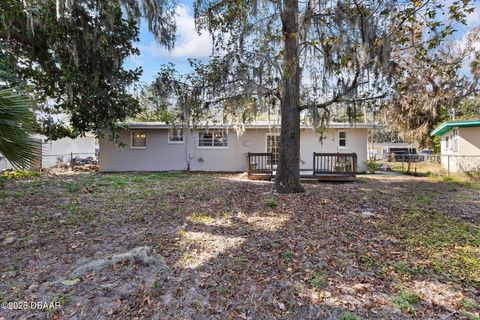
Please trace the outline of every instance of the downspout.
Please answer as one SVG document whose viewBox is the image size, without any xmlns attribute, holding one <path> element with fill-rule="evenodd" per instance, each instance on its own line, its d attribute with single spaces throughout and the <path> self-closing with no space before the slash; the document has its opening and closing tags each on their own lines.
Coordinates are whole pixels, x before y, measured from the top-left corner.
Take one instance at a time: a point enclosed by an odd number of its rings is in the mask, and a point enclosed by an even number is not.
<svg viewBox="0 0 480 320">
<path fill-rule="evenodd" d="M 188 143 L 190 135 L 189 129 L 187 124 L 187 129 L 185 130 L 184 128 L 185 136 L 185 158 L 187 165 L 187 171 L 190 171 L 190 162 L 188 148 Z"/>
<path fill-rule="evenodd" d="M 188 113 L 188 108 L 184 100 L 184 115 L 183 128 L 185 143 L 185 158 L 187 165 L 186 169 L 189 173 L 190 169 L 190 157 L 189 152 L 188 143 L 190 136 L 189 120 Z"/>
</svg>

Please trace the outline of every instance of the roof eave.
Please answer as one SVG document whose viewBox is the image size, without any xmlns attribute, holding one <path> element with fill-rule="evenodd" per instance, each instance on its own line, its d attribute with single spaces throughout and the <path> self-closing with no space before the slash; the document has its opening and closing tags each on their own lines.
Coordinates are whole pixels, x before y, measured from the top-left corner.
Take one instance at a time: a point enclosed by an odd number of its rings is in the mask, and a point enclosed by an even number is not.
<svg viewBox="0 0 480 320">
<path fill-rule="evenodd" d="M 172 125 L 163 123 L 143 122 L 136 123 L 125 123 L 123 124 L 126 128 L 131 129 L 167 129 L 172 127 Z M 327 126 L 327 129 L 368 129 L 383 128 L 383 125 L 363 124 L 352 124 L 336 123 L 332 123 Z M 281 126 L 277 124 L 270 124 L 272 125 L 264 124 L 246 124 L 244 129 L 265 129 L 278 128 Z M 199 128 L 206 127 L 213 129 L 220 128 L 225 128 L 225 125 L 215 125 L 213 124 L 204 126 L 200 125 Z M 309 129 L 314 127 L 310 125 L 301 125 L 301 129 Z"/>
</svg>

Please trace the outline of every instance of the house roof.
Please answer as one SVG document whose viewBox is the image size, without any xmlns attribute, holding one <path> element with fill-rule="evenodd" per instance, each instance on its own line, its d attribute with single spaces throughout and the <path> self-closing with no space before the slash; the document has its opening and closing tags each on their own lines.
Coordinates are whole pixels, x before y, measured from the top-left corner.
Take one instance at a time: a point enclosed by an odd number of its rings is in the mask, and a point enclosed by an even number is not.
<svg viewBox="0 0 480 320">
<path fill-rule="evenodd" d="M 173 125 L 162 122 L 131 122 L 127 123 L 124 123 L 124 125 L 131 129 L 167 129 L 172 127 Z M 327 128 L 365 128 L 369 129 L 376 128 L 380 128 L 384 126 L 369 123 L 365 124 L 366 123 L 332 123 L 327 124 Z M 244 125 L 245 129 L 262 129 L 279 128 L 281 124 L 277 123 L 270 123 L 267 121 L 260 121 Z M 208 128 L 212 129 L 230 127 L 234 127 L 220 124 L 200 124 L 196 127 L 203 128 Z M 301 128 L 314 128 L 310 125 L 301 125 Z"/>
<path fill-rule="evenodd" d="M 452 129 L 452 128 L 459 127 L 475 127 L 480 126 L 480 119 L 476 119 L 478 120 L 466 120 L 450 121 L 442 123 L 442 124 L 432 131 L 431 135 L 434 136 L 440 136 L 446 133 Z"/>
</svg>

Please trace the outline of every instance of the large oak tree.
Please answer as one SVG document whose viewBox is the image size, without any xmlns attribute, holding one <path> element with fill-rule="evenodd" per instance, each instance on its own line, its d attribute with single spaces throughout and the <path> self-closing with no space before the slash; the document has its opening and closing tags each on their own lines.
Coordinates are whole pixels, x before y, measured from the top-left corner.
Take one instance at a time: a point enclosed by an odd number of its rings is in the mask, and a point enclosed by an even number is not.
<svg viewBox="0 0 480 320">
<path fill-rule="evenodd" d="M 390 86 L 397 64 L 392 55 L 393 50 L 403 50 L 410 46 L 411 34 L 418 35 L 418 28 L 430 31 L 423 40 L 430 47 L 436 47 L 445 37 L 454 33 L 453 22 L 464 22 L 466 14 L 472 11 L 468 1 L 455 1 L 447 6 L 437 1 L 421 0 L 416 1 L 330 0 L 271 0 L 257 1 L 235 0 L 197 0 L 195 4 L 195 16 L 198 28 L 210 32 L 213 36 L 217 57 L 226 67 L 223 73 L 216 74 L 215 81 L 228 91 L 223 95 L 232 99 L 254 97 L 256 105 L 268 104 L 273 96 L 281 107 L 281 136 L 279 162 L 274 186 L 278 192 L 302 192 L 299 172 L 300 122 L 308 120 L 318 127 L 326 124 L 331 107 L 341 106 L 353 110 L 371 100 L 383 98 L 390 94 Z"/>
<path fill-rule="evenodd" d="M 108 132 L 114 137 L 119 122 L 139 111 L 138 102 L 129 91 L 129 86 L 137 81 L 142 69 L 126 70 L 124 64 L 126 57 L 140 53 L 133 43 L 139 39 L 139 23 L 142 18 L 147 21 L 149 29 L 160 43 L 171 48 L 175 39 L 174 4 L 165 0 L 33 0 L 26 1 L 3 0 L 0 4 L 0 68 L 0 84 L 6 86 L 22 85 L 29 88 L 41 107 L 37 113 L 42 120 L 43 132 L 53 138 L 66 135 L 75 136 L 90 132 L 100 134 Z M 58 126 L 56 113 L 67 117 L 66 126 Z"/>
</svg>

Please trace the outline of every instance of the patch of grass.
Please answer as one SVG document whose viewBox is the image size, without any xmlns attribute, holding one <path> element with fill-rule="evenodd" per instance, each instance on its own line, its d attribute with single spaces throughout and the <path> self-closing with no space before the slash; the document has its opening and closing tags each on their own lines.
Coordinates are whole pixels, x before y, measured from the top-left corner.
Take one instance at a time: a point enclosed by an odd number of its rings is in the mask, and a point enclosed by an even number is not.
<svg viewBox="0 0 480 320">
<path fill-rule="evenodd" d="M 216 219 L 204 213 L 199 212 L 197 213 L 193 213 L 191 217 L 191 218 L 195 223 L 210 224 L 214 223 L 216 220 Z"/>
<path fill-rule="evenodd" d="M 198 183 L 190 182 L 192 183 L 187 183 L 175 184 L 173 187 L 173 191 L 174 189 L 175 193 L 187 193 L 193 190 L 197 187 L 201 187 L 200 186 Z M 212 186 L 210 185 L 201 185 L 203 191 L 211 191 Z"/>
<path fill-rule="evenodd" d="M 425 194 L 421 196 L 420 199 L 419 199 L 422 204 L 426 205 L 430 205 L 431 203 L 431 197 L 428 195 Z"/>
<path fill-rule="evenodd" d="M 82 188 L 83 187 L 82 184 L 77 181 L 75 181 L 68 184 L 67 187 L 68 192 L 72 193 L 80 191 Z"/>
<path fill-rule="evenodd" d="M 269 198 L 266 202 L 266 205 L 271 208 L 273 209 L 278 206 L 278 205 L 277 201 L 273 198 Z"/>
<path fill-rule="evenodd" d="M 415 315 L 416 309 L 416 307 L 421 300 L 419 296 L 415 293 L 409 289 L 403 289 L 396 295 L 392 298 L 392 302 L 403 312 L 407 312 Z"/>
<path fill-rule="evenodd" d="M 381 261 L 379 261 L 376 257 L 369 255 L 371 254 L 366 253 L 359 257 L 359 263 L 362 269 L 365 270 L 369 271 L 373 270 L 376 266 L 378 266 Z"/>
<path fill-rule="evenodd" d="M 241 254 L 235 257 L 235 262 L 238 263 L 248 262 L 249 260 L 245 254 Z"/>
<path fill-rule="evenodd" d="M 0 177 L 4 179 L 10 180 L 19 179 L 23 179 L 41 176 L 41 173 L 36 171 L 26 170 L 15 170 L 11 171 L 6 171 L 2 173 Z"/>
<path fill-rule="evenodd" d="M 394 269 L 398 274 L 406 276 L 413 276 L 421 272 L 421 269 L 415 267 L 411 265 L 404 261 L 399 261 L 394 265 Z"/>
<path fill-rule="evenodd" d="M 316 290 L 320 290 L 324 284 L 325 280 L 325 279 L 321 272 L 315 272 L 315 273 L 312 279 L 310 279 L 309 284 L 312 288 Z"/>
<path fill-rule="evenodd" d="M 10 197 L 16 199 L 21 199 L 31 195 L 33 193 L 27 190 L 21 190 L 15 189 L 17 190 L 2 190 L 1 192 L 0 199 Z M 1 185 L 1 181 L 0 183 Z"/>
<path fill-rule="evenodd" d="M 289 262 L 293 260 L 295 256 L 295 254 L 293 252 L 289 251 L 285 252 L 284 251 L 283 258 L 286 262 Z"/>
<path fill-rule="evenodd" d="M 480 316 L 477 314 L 475 314 L 471 312 L 465 311 L 461 311 L 460 313 L 466 318 L 470 320 L 480 320 Z"/>
<path fill-rule="evenodd" d="M 193 300 L 191 303 L 194 308 L 198 310 L 202 307 L 202 303 L 198 300 Z"/>
<path fill-rule="evenodd" d="M 67 186 L 67 191 L 71 193 L 80 192 L 78 191 L 85 190 L 94 190 L 95 187 L 97 182 L 94 176 L 88 176 L 87 178 L 81 179 L 81 178 L 68 183 Z"/>
<path fill-rule="evenodd" d="M 49 306 L 48 308 L 44 309 L 46 313 L 50 316 L 52 316 L 56 313 L 61 311 L 65 306 L 66 304 L 70 302 L 71 298 L 65 295 L 61 294 L 60 295 L 53 297 L 53 298 L 50 302 L 50 303 L 52 306 L 59 305 L 60 307 L 61 308 L 56 308 Z"/>
<path fill-rule="evenodd" d="M 158 278 L 155 278 L 152 284 L 152 289 L 154 289 L 155 290 L 160 288 L 161 287 L 161 283 Z"/>
<path fill-rule="evenodd" d="M 80 204 L 76 203 L 71 203 L 65 207 L 66 213 L 62 217 L 66 224 L 72 227 L 79 227 L 87 225 L 91 223 L 95 220 L 95 213 L 84 206 Z M 100 221 L 96 220 L 96 224 Z"/>
<path fill-rule="evenodd" d="M 177 235 L 180 239 L 181 238 L 185 236 L 186 235 L 186 231 L 182 229 L 180 229 L 179 231 L 178 229 Z"/>
<path fill-rule="evenodd" d="M 339 319 L 340 320 L 359 320 L 359 318 L 354 314 L 350 312 L 345 312 L 347 311 L 343 312 L 342 313 Z"/>
<path fill-rule="evenodd" d="M 467 176 L 463 175 L 453 175 L 447 176 L 444 175 L 440 176 L 430 176 L 435 179 L 439 179 L 446 183 L 448 183 L 460 186 L 477 190 L 480 190 L 480 182 L 471 179 Z"/>
<path fill-rule="evenodd" d="M 228 291 L 228 290 L 224 285 L 220 285 L 218 288 L 220 293 L 223 295 L 227 293 Z"/>
<path fill-rule="evenodd" d="M 474 301 L 466 298 L 462 300 L 462 305 L 463 309 L 470 310 L 472 310 L 476 308 L 476 305 Z"/>
<path fill-rule="evenodd" d="M 402 226 L 396 227 L 400 237 L 403 237 L 408 251 L 417 255 L 430 262 L 430 265 L 437 273 L 446 275 L 454 281 L 470 284 L 478 284 L 478 270 L 480 270 L 480 230 L 474 224 L 436 212 L 427 212 L 417 209 L 413 209 L 410 214 L 403 218 Z"/>
</svg>

